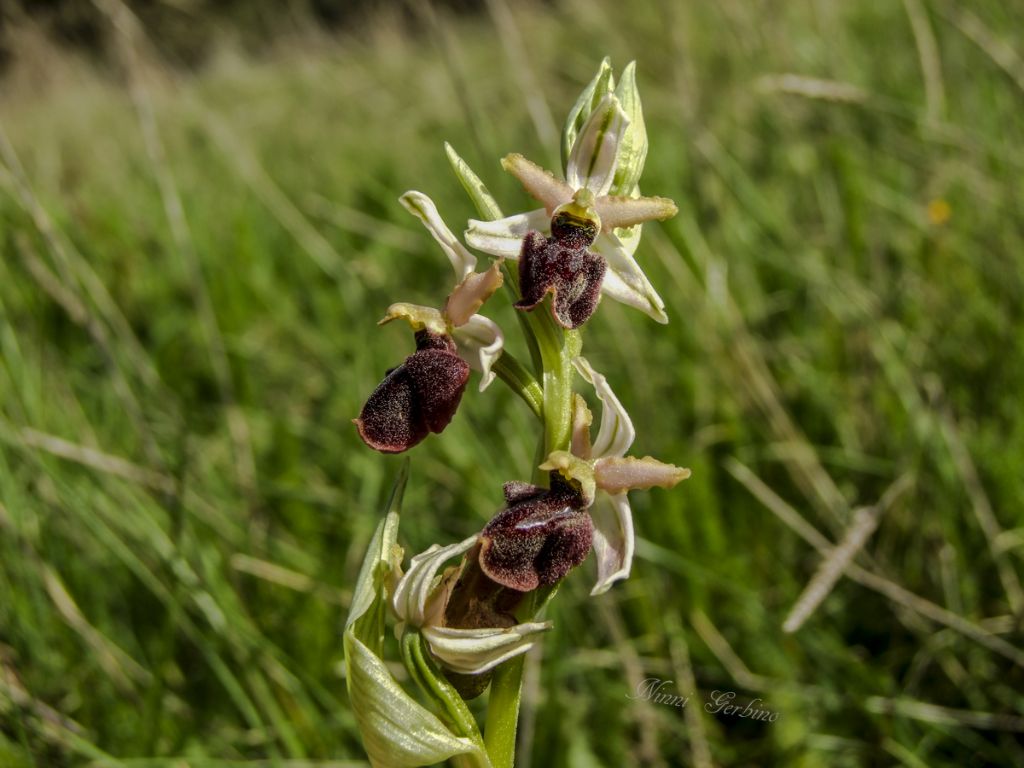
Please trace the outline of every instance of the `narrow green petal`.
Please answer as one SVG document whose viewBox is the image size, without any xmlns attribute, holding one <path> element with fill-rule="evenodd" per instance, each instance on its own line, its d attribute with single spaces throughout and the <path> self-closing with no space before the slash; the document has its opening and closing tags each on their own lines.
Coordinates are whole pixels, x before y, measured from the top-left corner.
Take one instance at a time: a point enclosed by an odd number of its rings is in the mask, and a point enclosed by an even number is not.
<svg viewBox="0 0 1024 768">
<path fill-rule="evenodd" d="M 504 217 L 496 201 L 478 176 L 463 159 L 459 156 L 451 145 L 445 141 L 445 148 L 451 167 L 476 208 L 480 216 L 489 220 L 495 220 Z"/>
</svg>

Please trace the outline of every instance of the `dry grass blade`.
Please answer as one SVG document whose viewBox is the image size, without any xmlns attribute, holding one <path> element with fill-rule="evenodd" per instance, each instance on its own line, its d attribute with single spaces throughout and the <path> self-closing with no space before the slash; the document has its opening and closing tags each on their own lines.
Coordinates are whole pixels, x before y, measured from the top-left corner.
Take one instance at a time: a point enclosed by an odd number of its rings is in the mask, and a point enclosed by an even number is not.
<svg viewBox="0 0 1024 768">
<path fill-rule="evenodd" d="M 946 409 L 940 420 L 941 431 L 971 502 L 971 508 L 985 537 L 997 569 L 1011 609 L 1015 613 L 1020 613 L 1024 603 L 1024 594 L 1018 574 L 1005 551 L 998 546 L 1003 532 L 979 476 L 974 462 L 965 444 L 951 413 Z"/>
<path fill-rule="evenodd" d="M 241 573 L 245 573 L 273 584 L 298 592 L 313 593 L 333 604 L 347 606 L 349 602 L 347 593 L 333 588 L 299 572 L 265 560 L 240 553 L 231 556 L 230 562 L 233 569 Z"/>
<path fill-rule="evenodd" d="M 135 684 L 144 686 L 152 682 L 152 675 L 124 651 L 98 630 L 87 620 L 55 571 L 48 566 L 43 566 L 43 578 L 47 593 L 60 614 L 66 622 L 84 641 L 95 655 L 95 658 L 121 690 L 131 692 L 135 690 Z"/>
<path fill-rule="evenodd" d="M 960 7 L 944 9 L 944 15 L 969 39 L 974 43 L 999 67 L 1010 77 L 1020 90 L 1024 92 L 1024 59 L 1008 41 L 999 37 L 987 27 L 979 17 L 970 11 Z"/>
<path fill-rule="evenodd" d="M 862 88 L 848 83 L 809 77 L 791 73 L 761 76 L 756 83 L 759 90 L 769 93 L 779 93 L 802 96 L 806 98 L 845 103 L 862 103 L 870 99 L 870 94 Z"/>
<path fill-rule="evenodd" d="M 910 477 L 905 475 L 899 478 L 876 505 L 857 510 L 841 541 L 822 562 L 818 569 L 801 594 L 783 624 L 783 630 L 788 633 L 796 632 L 828 596 L 849 565 L 864 546 L 877 527 L 880 517 L 902 493 L 910 487 Z"/>
<path fill-rule="evenodd" d="M 925 9 L 922 0 L 903 0 L 904 8 L 910 22 L 917 50 L 925 87 L 926 103 L 926 119 L 931 123 L 935 123 L 942 119 L 946 106 L 945 89 L 938 46 Z"/>
<path fill-rule="evenodd" d="M 134 333 L 129 322 L 117 305 L 107 287 L 85 259 L 63 238 L 49 215 L 36 196 L 18 156 L 6 133 L 0 124 L 0 158 L 9 172 L 0 176 L 13 190 L 15 196 L 22 208 L 30 217 L 62 271 L 65 282 L 79 281 L 101 315 L 126 348 L 137 374 L 148 386 L 155 387 L 159 385 L 159 377 L 145 349 Z"/>
<path fill-rule="evenodd" d="M 753 673 L 734 651 L 731 646 L 706 614 L 699 609 L 692 613 L 690 618 L 693 628 L 723 666 L 737 683 L 748 690 L 755 691 L 762 691 L 770 689 L 771 681 L 767 678 Z"/>
<path fill-rule="evenodd" d="M 726 470 L 771 511 L 790 528 L 819 551 L 825 553 L 831 549 L 831 542 L 791 506 L 779 497 L 747 467 L 734 459 L 728 459 L 725 464 Z"/>
<path fill-rule="evenodd" d="M 902 716 L 934 724 L 959 726 L 985 730 L 993 730 L 1020 733 L 1024 732 L 1024 717 L 1013 715 L 984 712 L 951 708 L 906 698 L 871 697 L 865 701 L 866 710 L 881 714 Z"/>
<path fill-rule="evenodd" d="M 691 692 L 695 696 L 698 689 L 685 636 L 674 614 L 671 622 L 676 626 L 670 626 L 667 635 L 670 639 L 669 646 L 674 671 L 682 691 Z M 692 765 L 696 768 L 713 768 L 714 764 L 702 713 L 703 708 L 695 705 L 683 707 L 683 712 L 689 737 Z"/>
<path fill-rule="evenodd" d="M 982 627 L 969 620 L 915 594 L 886 578 L 851 564 L 844 573 L 852 580 L 883 595 L 893 602 L 937 623 L 944 625 L 1024 668 L 1024 651 L 987 631 Z M 782 521 L 826 557 L 832 549 L 830 543 L 801 517 L 798 512 L 776 494 L 747 468 L 734 459 L 727 461 L 726 469 Z"/>
<path fill-rule="evenodd" d="M 59 437 L 26 427 L 20 430 L 18 435 L 23 446 L 43 451 L 50 454 L 139 484 L 164 493 L 171 494 L 175 492 L 177 486 L 172 478 L 153 470 L 101 451 L 71 442 Z"/>
</svg>

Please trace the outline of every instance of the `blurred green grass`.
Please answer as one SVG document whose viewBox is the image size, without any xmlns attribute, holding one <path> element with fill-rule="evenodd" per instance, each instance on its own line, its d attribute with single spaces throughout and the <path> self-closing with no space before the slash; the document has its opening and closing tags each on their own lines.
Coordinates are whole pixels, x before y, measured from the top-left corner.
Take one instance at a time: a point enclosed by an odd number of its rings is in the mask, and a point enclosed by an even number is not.
<svg viewBox="0 0 1024 768">
<path fill-rule="evenodd" d="M 1024 681 L 1019 573 L 1024 535 L 1022 514 L 1024 271 L 1024 50 L 1020 3 L 978 3 L 971 11 L 946 2 L 656 4 L 568 1 L 548 6 L 516 5 L 512 17 L 522 56 L 501 12 L 457 18 L 413 2 L 403 14 L 383 12 L 343 36 L 286 42 L 258 62 L 225 52 L 201 74 L 185 79 L 160 64 L 140 36 L 112 35 L 122 65 L 102 75 L 23 31 L 22 64 L 7 75 L 0 127 L 0 766 L 362 765 L 363 755 L 344 693 L 339 632 L 353 578 L 397 462 L 364 449 L 349 422 L 382 373 L 409 352 L 407 333 L 373 325 L 392 300 L 433 303 L 448 286 L 447 264 L 395 198 L 410 187 L 430 194 L 453 227 L 474 213 L 448 169 L 441 142 L 451 141 L 511 212 L 526 202 L 496 160 L 512 150 L 554 165 L 558 149 L 549 134 L 606 53 L 618 68 L 636 57 L 651 146 L 643 190 L 679 200 L 680 216 L 646 232 L 638 257 L 669 306 L 667 328 L 608 301 L 587 330 L 587 356 L 609 379 L 637 422 L 636 450 L 692 467 L 694 476 L 676 491 L 634 495 L 639 550 L 632 579 L 600 599 L 590 599 L 587 566 L 570 578 L 550 611 L 556 627 L 530 662 L 520 765 L 1024 765 Z M 479 397 L 472 387 L 450 429 L 415 449 L 401 537 L 410 553 L 476 531 L 499 506 L 502 481 L 529 477 L 535 427 L 523 405 L 498 385 Z M 901 478 L 904 492 L 887 504 L 857 564 L 794 635 L 780 627 L 823 557 L 796 533 L 795 513 L 834 543 Z M 707 714 L 699 705 L 716 689 L 780 712 L 775 724 Z M 627 698 L 647 676 L 667 680 L 692 703 L 680 710 Z"/>
</svg>

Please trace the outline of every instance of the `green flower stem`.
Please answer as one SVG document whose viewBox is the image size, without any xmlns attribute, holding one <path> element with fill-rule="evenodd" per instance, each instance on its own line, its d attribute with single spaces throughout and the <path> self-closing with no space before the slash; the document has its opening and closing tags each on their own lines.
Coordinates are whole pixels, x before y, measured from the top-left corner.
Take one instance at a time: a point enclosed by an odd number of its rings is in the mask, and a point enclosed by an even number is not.
<svg viewBox="0 0 1024 768">
<path fill-rule="evenodd" d="M 497 667 L 492 678 L 484 731 L 484 740 L 493 768 L 513 768 L 515 759 L 516 739 L 524 663 L 524 655 L 519 655 Z"/>
<path fill-rule="evenodd" d="M 556 325 L 545 302 L 545 306 L 537 310 L 535 314 L 543 312 L 547 315 L 548 334 L 538 338 L 540 350 L 544 365 L 543 381 L 545 436 L 545 454 L 560 450 L 569 450 L 571 445 L 572 428 L 573 372 L 572 359 L 580 354 L 582 342 L 580 332 L 571 330 L 564 330 Z"/>
<path fill-rule="evenodd" d="M 529 314 L 529 327 L 534 333 L 542 364 L 544 432 L 540 446 L 542 458 L 554 450 L 567 450 L 571 447 L 572 425 L 573 373 L 572 359 L 580 354 L 582 343 L 580 331 L 563 329 L 555 323 L 550 310 L 549 300 Z M 492 679 L 484 732 L 485 745 L 494 768 L 513 768 L 524 664 L 524 656 L 519 656 L 499 666 L 495 671 Z M 528 613 L 532 615 L 539 607 L 535 599 L 531 599 Z M 535 476 L 535 483 L 543 479 Z"/>
<path fill-rule="evenodd" d="M 505 352 L 494 367 L 495 373 L 527 402 L 544 423 L 544 432 L 538 445 L 538 455 L 534 465 L 534 482 L 541 485 L 545 479 L 536 467 L 554 450 L 570 450 L 572 433 L 573 373 L 572 359 L 580 354 L 582 341 L 579 331 L 566 331 L 554 321 L 549 300 L 532 312 L 517 312 L 517 319 L 523 332 L 537 377 L 530 377 L 521 364 Z M 494 768 L 513 768 L 524 662 L 521 654 L 496 668 L 492 677 L 484 733 L 484 744 Z M 445 144 L 451 166 L 483 219 L 496 220 L 502 217 L 501 210 L 481 181 L 450 145 Z M 545 605 L 558 587 L 554 586 L 532 595 L 521 607 L 520 621 L 526 621 Z M 502 266 L 505 287 L 514 304 L 520 299 L 518 263 L 503 259 Z"/>
<path fill-rule="evenodd" d="M 503 382 L 526 402 L 536 417 L 543 421 L 544 417 L 544 397 L 542 388 L 533 375 L 511 354 L 505 350 L 493 365 L 492 369 Z"/>
</svg>

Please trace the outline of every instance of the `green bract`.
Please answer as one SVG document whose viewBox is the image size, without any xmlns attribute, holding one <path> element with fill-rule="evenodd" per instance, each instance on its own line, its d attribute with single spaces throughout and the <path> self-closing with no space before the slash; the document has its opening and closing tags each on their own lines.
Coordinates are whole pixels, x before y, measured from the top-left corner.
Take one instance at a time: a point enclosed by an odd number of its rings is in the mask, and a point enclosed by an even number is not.
<svg viewBox="0 0 1024 768">
<path fill-rule="evenodd" d="M 402 550 L 396 544 L 399 519 L 399 510 L 408 474 L 406 463 L 395 484 L 384 520 L 379 524 L 367 550 L 353 594 L 350 612 L 345 626 L 343 643 L 345 655 L 346 681 L 350 702 L 371 764 L 376 768 L 410 768 L 435 764 L 457 755 L 471 755 L 475 765 L 486 766 L 490 764 L 478 740 L 456 735 L 436 716 L 413 699 L 398 685 L 382 660 L 386 598 L 389 583 L 396 577 Z"/>
</svg>

